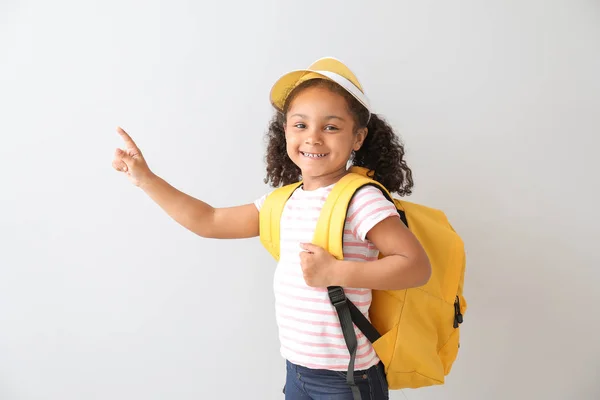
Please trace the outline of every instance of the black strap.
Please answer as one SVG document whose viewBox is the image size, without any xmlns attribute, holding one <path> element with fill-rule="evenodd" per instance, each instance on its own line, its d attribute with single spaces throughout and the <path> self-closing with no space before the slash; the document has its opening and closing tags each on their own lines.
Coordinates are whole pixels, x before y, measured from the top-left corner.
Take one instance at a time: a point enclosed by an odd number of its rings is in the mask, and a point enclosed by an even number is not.
<svg viewBox="0 0 600 400">
<path fill-rule="evenodd" d="M 354 380 L 354 366 L 357 349 L 357 338 L 353 326 L 352 319 L 345 294 L 342 287 L 329 287 L 328 290 L 330 301 L 337 311 L 345 341 L 350 354 L 350 360 L 347 373 L 347 382 L 351 389 L 354 400 L 361 400 L 361 396 Z"/>
<path fill-rule="evenodd" d="M 349 300 L 347 300 L 347 305 L 349 309 L 353 322 L 361 331 L 367 338 L 372 344 L 381 337 L 380 333 L 376 329 L 358 308 Z"/>
<path fill-rule="evenodd" d="M 408 229 L 408 227 L 409 227 L 407 219 L 406 214 L 403 210 L 399 210 L 399 209 L 397 210 L 402 221 Z"/>
<path fill-rule="evenodd" d="M 381 336 L 368 320 L 352 302 L 346 298 L 343 288 L 338 286 L 330 286 L 328 290 L 329 297 L 332 304 L 336 309 L 339 319 L 346 344 L 350 354 L 350 360 L 347 372 L 347 382 L 351 388 L 354 400 L 361 400 L 361 396 L 359 390 L 354 381 L 354 367 L 357 349 L 357 340 L 353 325 L 353 322 L 365 335 L 372 343 Z"/>
</svg>

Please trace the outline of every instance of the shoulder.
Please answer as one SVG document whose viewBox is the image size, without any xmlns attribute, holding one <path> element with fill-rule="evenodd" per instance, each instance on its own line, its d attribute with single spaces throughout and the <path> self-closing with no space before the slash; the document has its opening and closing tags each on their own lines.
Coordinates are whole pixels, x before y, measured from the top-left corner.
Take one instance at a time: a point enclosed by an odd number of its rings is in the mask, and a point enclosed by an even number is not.
<svg viewBox="0 0 600 400">
<path fill-rule="evenodd" d="M 357 238 L 365 240 L 367 234 L 373 227 L 386 218 L 394 216 L 398 217 L 399 215 L 395 206 L 383 193 L 379 188 L 371 185 L 358 189 L 350 203 L 348 209 L 347 223 Z"/>
<path fill-rule="evenodd" d="M 290 199 L 290 196 L 294 193 L 298 186 L 298 184 L 292 184 L 281 187 L 277 187 L 272 189 L 255 200 L 254 203 L 259 212 L 262 209 L 266 201 L 270 198 L 270 201 L 279 202 L 279 201 L 286 202 Z"/>
<path fill-rule="evenodd" d="M 349 210 L 353 210 L 356 211 L 360 208 L 366 206 L 370 204 L 376 204 L 380 206 L 387 205 L 395 208 L 394 204 L 390 201 L 388 199 L 378 187 L 372 185 L 368 185 L 358 189 L 351 200 L 349 207 Z"/>
</svg>

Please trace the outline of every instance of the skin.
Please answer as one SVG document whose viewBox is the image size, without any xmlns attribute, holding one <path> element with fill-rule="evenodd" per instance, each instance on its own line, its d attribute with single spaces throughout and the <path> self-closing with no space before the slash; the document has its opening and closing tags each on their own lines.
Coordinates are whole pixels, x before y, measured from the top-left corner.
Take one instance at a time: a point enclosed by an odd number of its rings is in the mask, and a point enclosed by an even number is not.
<svg viewBox="0 0 600 400">
<path fill-rule="evenodd" d="M 305 90 L 297 96 L 288 111 L 288 116 L 284 127 L 286 136 L 288 157 L 301 169 L 303 180 L 303 186 L 305 190 L 312 190 L 334 183 L 347 173 L 346 166 L 352 151 L 359 150 L 367 134 L 366 127 L 354 133 L 354 120 L 348 109 L 346 100 L 341 96 L 321 87 L 313 87 Z M 306 153 L 325 156 L 319 157 L 306 157 Z"/>
<path fill-rule="evenodd" d="M 352 152 L 360 149 L 368 133 L 367 129 L 355 129 L 354 120 L 343 97 L 324 88 L 314 87 L 305 90 L 295 98 L 289 109 L 285 127 L 287 150 L 290 159 L 301 169 L 304 190 L 314 190 L 334 183 L 347 173 L 346 166 Z M 318 287 L 334 286 L 368 288 L 383 290 L 397 290 L 424 285 L 429 280 L 431 269 L 427 255 L 416 238 L 398 218 L 387 218 L 371 229 L 366 236 L 379 250 L 383 257 L 376 261 L 358 262 L 338 260 L 323 249 L 310 243 L 303 243 L 300 256 L 304 279 L 309 286 Z M 178 223 L 202 237 L 227 239 L 255 237 L 259 235 L 259 213 L 253 204 L 224 208 L 215 208 L 176 189 L 151 171 L 138 146 L 124 130 L 117 128 L 126 148 L 116 150 L 112 164 L 114 169 L 125 174 L 133 184 L 140 188 Z"/>
</svg>

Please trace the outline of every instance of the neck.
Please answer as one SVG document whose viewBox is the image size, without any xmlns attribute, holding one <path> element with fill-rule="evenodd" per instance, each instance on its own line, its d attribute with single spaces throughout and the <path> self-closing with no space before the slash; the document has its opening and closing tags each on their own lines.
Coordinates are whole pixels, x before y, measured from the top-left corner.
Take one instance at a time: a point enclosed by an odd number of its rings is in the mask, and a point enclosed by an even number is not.
<svg viewBox="0 0 600 400">
<path fill-rule="evenodd" d="M 315 190 L 319 188 L 328 186 L 335 183 L 344 176 L 348 173 L 347 168 L 343 168 L 330 173 L 325 175 L 319 176 L 303 176 L 303 189 L 307 191 Z"/>
</svg>

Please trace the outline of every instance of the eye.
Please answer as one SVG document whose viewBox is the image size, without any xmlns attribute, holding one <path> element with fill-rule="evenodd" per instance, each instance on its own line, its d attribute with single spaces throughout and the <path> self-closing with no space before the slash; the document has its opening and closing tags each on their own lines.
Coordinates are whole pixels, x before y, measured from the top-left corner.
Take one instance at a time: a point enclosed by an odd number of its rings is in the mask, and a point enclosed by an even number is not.
<svg viewBox="0 0 600 400">
<path fill-rule="evenodd" d="M 306 127 L 307 126 L 303 123 L 298 123 L 294 124 L 294 127 L 298 129 L 305 129 Z"/>
<path fill-rule="evenodd" d="M 331 125 L 327 125 L 325 128 L 326 131 L 335 131 L 340 130 L 336 127 Z"/>
</svg>

